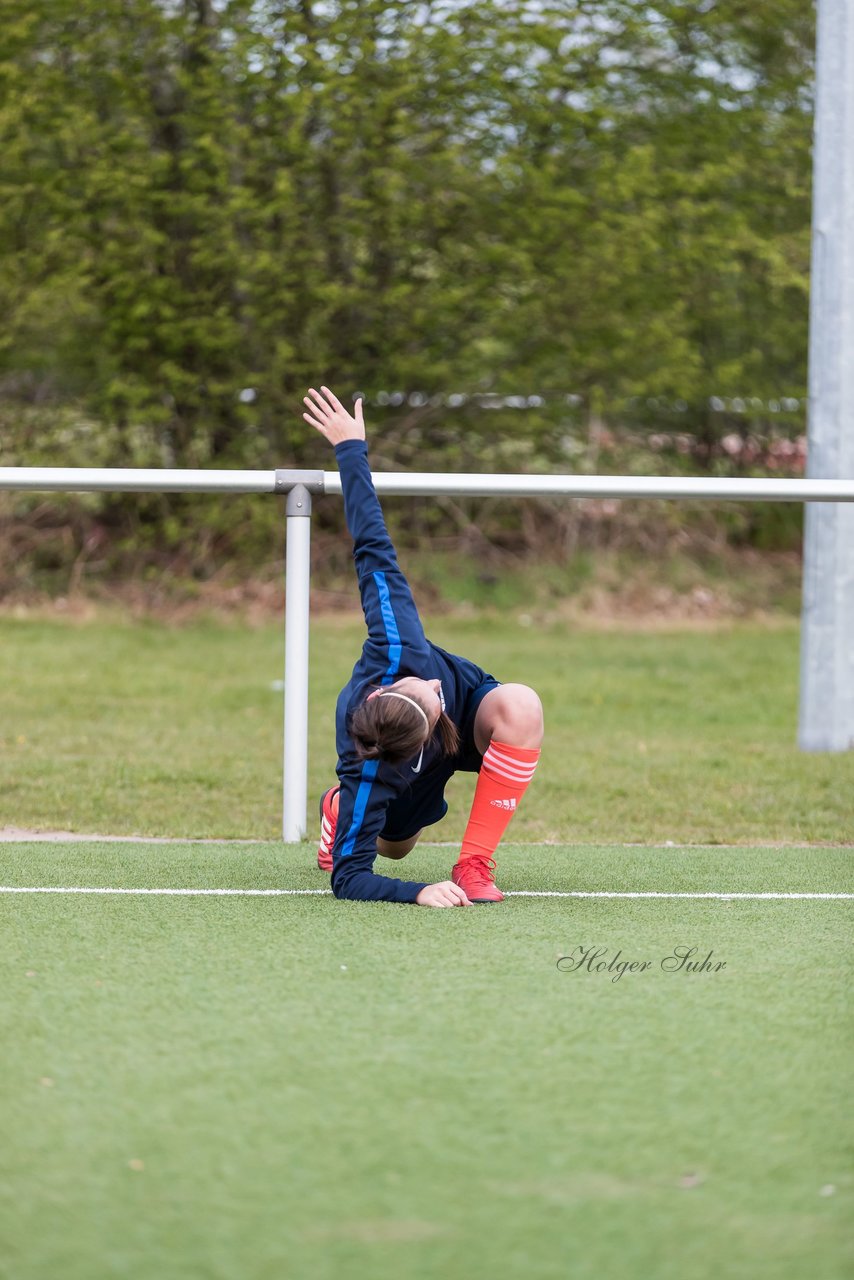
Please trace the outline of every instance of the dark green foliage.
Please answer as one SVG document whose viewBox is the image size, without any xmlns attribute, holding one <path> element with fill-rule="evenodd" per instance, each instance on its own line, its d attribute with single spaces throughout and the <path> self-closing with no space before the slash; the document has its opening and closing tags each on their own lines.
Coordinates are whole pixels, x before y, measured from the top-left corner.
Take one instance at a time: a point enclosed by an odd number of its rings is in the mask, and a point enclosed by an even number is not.
<svg viewBox="0 0 854 1280">
<path fill-rule="evenodd" d="M 50 0 L 36 6 L 8 0 L 0 33 L 0 197 L 0 412 L 0 463 L 219 466 L 317 465 L 320 448 L 300 419 L 300 396 L 309 381 L 330 381 L 344 393 L 420 390 L 424 402 L 371 409 L 379 464 L 449 469 L 573 468 L 561 442 L 608 421 L 647 430 L 673 409 L 704 463 L 716 439 L 751 419 L 709 408 L 711 397 L 804 398 L 813 12 L 805 0 L 689 6 L 669 0 L 653 9 L 620 0 L 570 4 L 333 2 Z M 540 395 L 524 412 L 445 403 L 449 392 Z M 167 507 L 151 499 L 135 508 L 156 545 L 168 548 Z M 105 527 L 141 533 L 112 499 L 95 504 Z"/>
</svg>

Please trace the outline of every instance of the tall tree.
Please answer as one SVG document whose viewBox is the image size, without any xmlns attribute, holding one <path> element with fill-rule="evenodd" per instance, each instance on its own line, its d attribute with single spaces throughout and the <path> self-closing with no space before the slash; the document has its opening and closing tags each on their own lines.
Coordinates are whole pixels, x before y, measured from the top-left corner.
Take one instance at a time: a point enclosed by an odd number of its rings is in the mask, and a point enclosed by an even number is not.
<svg viewBox="0 0 854 1280">
<path fill-rule="evenodd" d="M 259 464 L 274 457 L 300 458 L 298 394 L 318 374 L 363 389 L 576 391 L 601 405 L 663 394 L 690 402 L 700 430 L 710 394 L 801 392 L 805 373 L 812 19 L 808 0 L 639 5 L 636 1 L 443 0 L 417 5 L 392 0 L 64 0 L 6 0 L 0 40 L 0 143 L 4 150 L 0 216 L 0 296 L 7 322 L 0 343 L 0 391 L 81 402 L 101 420 L 109 459 Z M 545 409 L 526 423 L 551 429 Z M 471 416 L 466 431 L 494 428 Z"/>
</svg>

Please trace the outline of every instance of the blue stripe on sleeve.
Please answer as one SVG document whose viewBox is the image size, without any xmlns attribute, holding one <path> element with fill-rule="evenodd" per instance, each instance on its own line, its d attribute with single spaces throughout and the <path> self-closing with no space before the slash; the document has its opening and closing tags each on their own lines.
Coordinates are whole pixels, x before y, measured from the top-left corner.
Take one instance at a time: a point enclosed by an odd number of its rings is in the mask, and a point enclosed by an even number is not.
<svg viewBox="0 0 854 1280">
<path fill-rule="evenodd" d="M 381 571 L 374 571 L 373 576 L 377 587 L 382 617 L 389 646 L 389 665 L 382 683 L 390 683 L 398 672 L 402 649 L 397 621 L 394 614 L 385 573 Z M 363 822 L 369 799 L 372 784 L 377 775 L 379 764 L 378 759 L 364 762 L 350 826 L 340 850 L 340 856 L 345 857 L 352 854 Z"/>
<path fill-rule="evenodd" d="M 340 856 L 345 857 L 352 854 L 360 830 L 363 822 L 373 781 L 377 774 L 379 764 L 379 760 L 370 760 L 363 764 L 361 778 L 356 798 L 351 824 L 340 851 Z"/>
<path fill-rule="evenodd" d="M 384 624 L 389 645 L 389 666 L 382 683 L 390 683 L 398 671 L 402 650 L 400 636 L 392 605 L 385 573 L 381 571 L 375 571 L 373 575 L 378 591 L 382 618 Z"/>
</svg>

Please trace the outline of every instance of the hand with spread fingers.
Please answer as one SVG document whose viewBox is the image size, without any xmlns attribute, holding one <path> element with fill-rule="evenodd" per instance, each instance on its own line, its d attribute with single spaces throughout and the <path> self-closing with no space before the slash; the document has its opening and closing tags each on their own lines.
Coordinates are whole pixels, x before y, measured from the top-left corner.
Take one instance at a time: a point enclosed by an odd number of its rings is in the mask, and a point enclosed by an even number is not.
<svg viewBox="0 0 854 1280">
<path fill-rule="evenodd" d="M 355 406 L 355 417 L 349 413 L 330 389 L 322 385 L 320 392 L 313 388 L 309 389 L 308 395 L 304 397 L 304 402 L 309 411 L 303 414 L 304 419 L 321 433 L 334 446 L 348 440 L 365 440 L 362 399 L 357 400 Z"/>
</svg>

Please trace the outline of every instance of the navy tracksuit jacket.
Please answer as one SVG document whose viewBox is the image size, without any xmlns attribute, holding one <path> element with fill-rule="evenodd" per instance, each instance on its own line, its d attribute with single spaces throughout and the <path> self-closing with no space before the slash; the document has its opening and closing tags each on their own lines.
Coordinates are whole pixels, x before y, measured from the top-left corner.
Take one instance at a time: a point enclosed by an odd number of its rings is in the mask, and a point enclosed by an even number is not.
<svg viewBox="0 0 854 1280">
<path fill-rule="evenodd" d="M 434 788 L 458 768 L 476 772 L 480 761 L 471 739 L 473 712 L 485 689 L 498 683 L 474 663 L 443 651 L 426 639 L 411 591 L 397 561 L 372 480 L 365 441 L 344 441 L 335 450 L 342 483 L 347 524 L 354 541 L 354 558 L 368 635 L 351 678 L 338 697 L 336 713 L 337 772 L 340 783 L 339 812 L 333 849 L 332 887 L 335 897 L 379 901 L 413 902 L 425 884 L 373 874 L 377 838 L 383 831 L 388 804 L 410 794 L 415 800 L 422 788 Z M 350 717 L 372 689 L 408 675 L 441 680 L 447 713 L 461 732 L 461 755 L 450 762 L 432 739 L 419 757 L 399 765 L 358 759 L 349 733 Z"/>
</svg>

